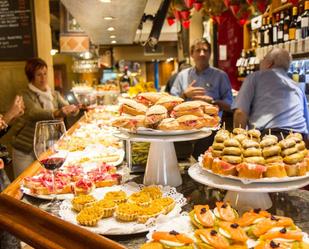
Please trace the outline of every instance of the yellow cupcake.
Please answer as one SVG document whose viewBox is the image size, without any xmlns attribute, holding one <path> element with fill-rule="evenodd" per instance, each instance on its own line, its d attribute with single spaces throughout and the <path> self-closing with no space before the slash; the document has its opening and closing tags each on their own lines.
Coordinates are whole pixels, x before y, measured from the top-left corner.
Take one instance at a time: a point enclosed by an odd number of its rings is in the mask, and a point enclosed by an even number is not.
<svg viewBox="0 0 309 249">
<path fill-rule="evenodd" d="M 148 193 L 153 200 L 156 199 L 161 198 L 162 196 L 162 192 L 160 188 L 161 187 L 155 186 L 146 186 L 148 187 L 144 187 L 141 191 L 142 192 Z"/>
<path fill-rule="evenodd" d="M 104 218 L 111 217 L 113 214 L 117 206 L 115 202 L 111 200 L 107 199 L 104 199 L 97 202 L 93 203 L 93 206 L 95 206 L 101 209 L 102 213 L 102 218 Z"/>
<path fill-rule="evenodd" d="M 96 226 L 98 222 L 102 217 L 103 213 L 101 209 L 99 207 L 91 206 L 92 207 L 87 207 L 83 208 L 79 214 L 76 217 L 77 222 L 82 225 L 87 226 Z"/>
<path fill-rule="evenodd" d="M 137 193 L 133 193 L 130 197 L 129 195 L 128 201 L 129 203 L 133 203 L 138 205 L 142 207 L 144 207 L 149 206 L 152 200 L 149 194 L 144 192 L 135 192 Z"/>
<path fill-rule="evenodd" d="M 72 204 L 72 208 L 77 211 L 79 212 L 80 211 L 88 204 L 95 202 L 97 200 L 91 195 L 81 195 L 73 198 L 71 202 Z"/>
<path fill-rule="evenodd" d="M 105 194 L 104 199 L 108 199 L 113 201 L 117 204 L 123 203 L 126 202 L 127 198 L 126 193 L 124 191 L 120 190 L 121 191 L 113 191 L 106 193 L 106 196 Z"/>
<path fill-rule="evenodd" d="M 175 200 L 173 198 L 169 197 L 164 197 L 157 199 L 152 202 L 153 205 L 158 205 L 163 207 L 165 211 L 164 213 L 166 214 L 170 212 L 175 206 Z"/>
<path fill-rule="evenodd" d="M 165 212 L 164 208 L 161 207 L 163 206 L 154 205 L 152 204 L 147 207 L 145 207 L 141 208 L 137 218 L 137 221 L 140 223 L 145 223 L 148 219 L 157 217 L 159 215 Z"/>
<path fill-rule="evenodd" d="M 136 220 L 138 215 L 140 211 L 140 207 L 138 205 L 131 203 L 120 203 L 116 209 L 115 214 L 117 219 L 123 221 L 132 221 Z"/>
</svg>

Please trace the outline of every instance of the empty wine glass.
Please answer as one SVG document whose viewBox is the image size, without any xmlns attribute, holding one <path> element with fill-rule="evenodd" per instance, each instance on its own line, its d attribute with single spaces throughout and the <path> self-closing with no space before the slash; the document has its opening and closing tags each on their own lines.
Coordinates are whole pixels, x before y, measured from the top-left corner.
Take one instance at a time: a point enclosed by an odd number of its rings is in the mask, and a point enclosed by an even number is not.
<svg viewBox="0 0 309 249">
<path fill-rule="evenodd" d="M 40 121 L 36 123 L 34 139 L 34 152 L 37 159 L 43 167 L 51 172 L 51 182 L 47 180 L 47 188 L 51 194 L 52 200 L 48 205 L 44 206 L 44 209 L 53 213 L 57 210 L 57 202 L 56 198 L 57 194 L 56 180 L 55 178 L 56 174 L 56 170 L 60 168 L 64 163 L 66 159 L 68 152 L 66 151 L 60 151 L 58 147 L 58 141 L 65 139 L 66 134 L 66 130 L 64 122 L 60 120 L 49 120 L 45 121 Z"/>
</svg>

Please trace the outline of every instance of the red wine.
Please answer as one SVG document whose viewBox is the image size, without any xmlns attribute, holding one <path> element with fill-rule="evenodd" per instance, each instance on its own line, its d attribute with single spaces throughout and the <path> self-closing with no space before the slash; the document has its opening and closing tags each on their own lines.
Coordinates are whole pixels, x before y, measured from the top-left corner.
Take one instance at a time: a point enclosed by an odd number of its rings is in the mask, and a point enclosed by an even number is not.
<svg viewBox="0 0 309 249">
<path fill-rule="evenodd" d="M 54 170 L 61 167 L 65 160 L 65 158 L 61 158 L 53 157 L 54 158 L 49 158 L 41 160 L 40 162 L 44 167 L 45 168 L 49 170 Z"/>
</svg>

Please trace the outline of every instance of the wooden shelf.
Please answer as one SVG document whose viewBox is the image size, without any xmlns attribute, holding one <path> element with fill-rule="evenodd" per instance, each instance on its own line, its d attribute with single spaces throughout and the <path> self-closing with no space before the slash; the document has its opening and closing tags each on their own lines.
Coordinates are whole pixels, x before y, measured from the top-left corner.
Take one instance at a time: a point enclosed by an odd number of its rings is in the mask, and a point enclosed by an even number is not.
<svg viewBox="0 0 309 249">
<path fill-rule="evenodd" d="M 275 14 L 283 10 L 285 10 L 292 7 L 293 6 L 292 3 L 287 3 L 283 5 L 274 9 L 272 12 L 272 14 Z"/>
</svg>

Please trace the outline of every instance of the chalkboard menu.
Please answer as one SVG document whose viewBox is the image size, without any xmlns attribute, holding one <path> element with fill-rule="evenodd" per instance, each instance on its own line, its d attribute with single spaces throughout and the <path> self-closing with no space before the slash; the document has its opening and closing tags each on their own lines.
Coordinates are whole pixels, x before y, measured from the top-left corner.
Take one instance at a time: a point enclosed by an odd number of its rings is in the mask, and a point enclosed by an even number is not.
<svg viewBox="0 0 309 249">
<path fill-rule="evenodd" d="M 34 17 L 34 11 L 33 0 L 0 0 L 0 60 L 3 61 L 13 60 L 11 61 L 25 60 L 31 57 L 33 57 L 37 55 L 36 46 L 35 28 Z"/>
</svg>

